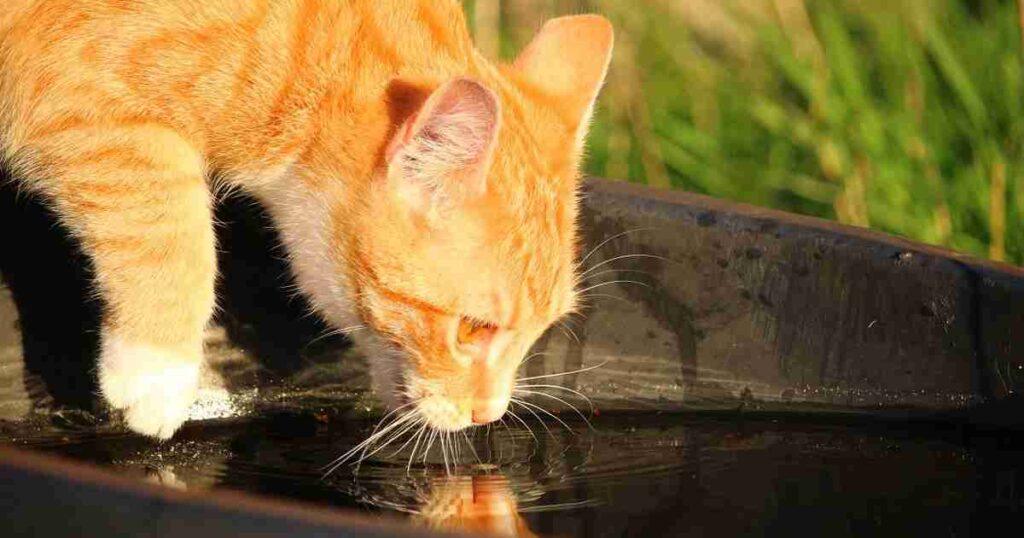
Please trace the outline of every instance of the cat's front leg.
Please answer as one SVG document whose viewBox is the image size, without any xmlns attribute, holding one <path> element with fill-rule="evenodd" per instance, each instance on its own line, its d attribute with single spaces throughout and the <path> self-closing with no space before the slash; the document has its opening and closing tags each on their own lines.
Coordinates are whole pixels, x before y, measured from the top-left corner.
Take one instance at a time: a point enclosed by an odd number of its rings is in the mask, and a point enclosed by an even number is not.
<svg viewBox="0 0 1024 538">
<path fill-rule="evenodd" d="M 216 262 L 211 202 L 201 156 L 189 143 L 168 129 L 154 125 L 122 127 L 98 126 L 72 144 L 54 144 L 51 151 L 43 151 L 47 161 L 57 163 L 53 179 L 45 182 L 62 217 L 77 236 L 94 263 L 97 287 L 104 305 L 99 376 L 102 393 L 115 408 L 122 409 L 130 429 L 155 437 L 168 439 L 185 420 L 197 394 L 203 353 L 201 336 L 213 309 Z M 75 147 L 74 153 L 63 151 L 64 147 Z"/>
</svg>

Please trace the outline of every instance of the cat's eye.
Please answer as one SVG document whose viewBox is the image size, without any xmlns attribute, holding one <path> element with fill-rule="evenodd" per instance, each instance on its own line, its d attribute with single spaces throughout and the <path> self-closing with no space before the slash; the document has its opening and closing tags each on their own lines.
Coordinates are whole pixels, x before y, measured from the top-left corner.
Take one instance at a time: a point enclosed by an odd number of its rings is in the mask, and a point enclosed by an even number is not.
<svg viewBox="0 0 1024 538">
<path fill-rule="evenodd" d="M 457 334 L 457 340 L 459 345 L 480 345 L 485 344 L 494 335 L 497 330 L 496 326 L 491 324 L 467 317 L 460 318 Z"/>
</svg>

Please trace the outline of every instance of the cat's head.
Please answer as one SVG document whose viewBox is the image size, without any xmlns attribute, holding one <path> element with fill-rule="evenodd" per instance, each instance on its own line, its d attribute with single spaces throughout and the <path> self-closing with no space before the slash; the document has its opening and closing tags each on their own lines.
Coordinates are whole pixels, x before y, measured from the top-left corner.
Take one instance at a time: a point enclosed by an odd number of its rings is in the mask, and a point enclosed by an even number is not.
<svg viewBox="0 0 1024 538">
<path fill-rule="evenodd" d="M 451 79 L 435 89 L 398 125 L 386 149 L 380 170 L 356 215 L 347 254 L 356 306 L 375 344 L 370 361 L 376 389 L 392 407 L 407 404 L 435 428 L 452 431 L 497 420 L 507 409 L 517 370 L 532 345 L 549 326 L 576 308 L 575 268 L 579 162 L 588 121 L 610 59 L 613 29 L 599 16 L 576 16 L 550 20 L 515 62 L 484 77 Z"/>
</svg>

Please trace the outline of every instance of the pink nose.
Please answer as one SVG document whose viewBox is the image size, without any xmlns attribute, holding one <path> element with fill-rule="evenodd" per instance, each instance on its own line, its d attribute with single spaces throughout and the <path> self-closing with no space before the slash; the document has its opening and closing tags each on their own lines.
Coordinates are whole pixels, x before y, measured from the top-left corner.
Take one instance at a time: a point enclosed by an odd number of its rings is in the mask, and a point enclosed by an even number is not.
<svg viewBox="0 0 1024 538">
<path fill-rule="evenodd" d="M 474 406 L 472 413 L 472 422 L 475 424 L 487 424 L 498 420 L 505 414 L 507 406 L 507 402 L 501 401 L 486 401 Z"/>
</svg>

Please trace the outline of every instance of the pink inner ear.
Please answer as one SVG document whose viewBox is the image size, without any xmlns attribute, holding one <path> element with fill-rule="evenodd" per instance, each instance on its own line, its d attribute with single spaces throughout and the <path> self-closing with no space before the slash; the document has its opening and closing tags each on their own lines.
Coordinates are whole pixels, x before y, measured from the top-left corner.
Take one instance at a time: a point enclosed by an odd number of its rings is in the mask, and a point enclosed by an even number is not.
<svg viewBox="0 0 1024 538">
<path fill-rule="evenodd" d="M 398 131 L 387 149 L 386 155 L 390 167 L 396 167 L 403 181 L 432 189 L 434 194 L 452 195 L 460 191 L 480 192 L 486 187 L 486 173 L 496 141 L 500 118 L 498 101 L 494 93 L 472 79 L 455 79 L 438 88 L 423 105 Z"/>
</svg>

